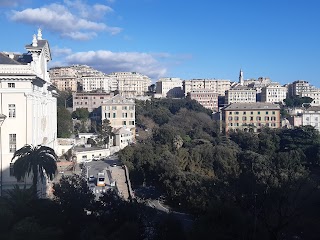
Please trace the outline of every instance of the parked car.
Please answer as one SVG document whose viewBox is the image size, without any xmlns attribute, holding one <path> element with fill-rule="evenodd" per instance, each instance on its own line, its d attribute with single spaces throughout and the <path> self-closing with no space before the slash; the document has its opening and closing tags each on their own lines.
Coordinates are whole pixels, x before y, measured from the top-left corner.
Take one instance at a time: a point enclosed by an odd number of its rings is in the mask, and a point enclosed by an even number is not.
<svg viewBox="0 0 320 240">
<path fill-rule="evenodd" d="M 89 182 L 94 182 L 95 180 L 95 179 L 94 175 L 90 175 L 88 179 Z"/>
</svg>

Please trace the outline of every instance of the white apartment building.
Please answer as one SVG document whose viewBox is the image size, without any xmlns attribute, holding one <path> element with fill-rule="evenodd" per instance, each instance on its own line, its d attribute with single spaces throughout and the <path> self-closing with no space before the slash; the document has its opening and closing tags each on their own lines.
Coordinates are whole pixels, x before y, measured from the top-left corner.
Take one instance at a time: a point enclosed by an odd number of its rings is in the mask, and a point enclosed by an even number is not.
<svg viewBox="0 0 320 240">
<path fill-rule="evenodd" d="M 287 87 L 285 87 L 281 85 L 278 83 L 271 83 L 271 84 L 267 86 L 262 88 L 261 93 L 261 102 L 278 103 L 283 103 L 283 100 L 286 99 L 287 91 Z"/>
<path fill-rule="evenodd" d="M 252 103 L 256 102 L 256 90 L 248 87 L 242 86 L 238 86 L 236 87 L 225 91 L 225 104 L 230 105 L 228 104 L 235 103 Z"/>
<path fill-rule="evenodd" d="M 300 97 L 302 92 L 307 92 L 311 90 L 315 90 L 315 87 L 309 84 L 309 82 L 304 80 L 298 80 L 288 85 L 288 95 L 290 96 L 294 96 L 299 95 Z"/>
<path fill-rule="evenodd" d="M 160 78 L 156 83 L 156 95 L 161 97 L 164 98 L 168 97 L 171 98 L 180 98 L 184 96 L 183 91 L 183 81 L 179 78 Z"/>
<path fill-rule="evenodd" d="M 31 144 L 35 146 L 40 144 L 56 149 L 57 145 L 57 102 L 55 89 L 51 83 L 47 69 L 47 64 L 51 59 L 50 48 L 47 40 L 42 39 L 42 34 L 39 28 L 38 34 L 34 36 L 31 44 L 25 46 L 28 53 L 24 54 L 8 54 L 0 53 L 0 115 L 7 116 L 0 128 L 0 150 L 1 172 L 2 190 L 11 189 L 14 185 L 18 184 L 22 185 L 31 183 L 30 179 L 17 183 L 16 179 L 12 176 L 11 160 L 15 151 L 27 144 Z"/>
<path fill-rule="evenodd" d="M 118 90 L 120 95 L 126 98 L 134 98 L 139 96 L 143 96 L 148 92 L 148 88 L 151 84 L 151 80 L 148 76 L 135 72 L 115 72 L 108 75 L 110 77 L 116 79 L 118 85 L 117 90 Z"/>
<path fill-rule="evenodd" d="M 135 135 L 135 104 L 134 100 L 130 99 L 126 99 L 119 94 L 106 101 L 102 104 L 101 109 L 101 114 L 102 118 L 101 121 L 105 120 L 103 119 L 108 119 L 110 122 L 110 126 L 114 129 L 122 128 L 122 127 L 127 129 L 131 131 L 134 137 Z"/>
<path fill-rule="evenodd" d="M 102 73 L 92 76 L 82 76 L 79 81 L 82 86 L 82 90 L 85 92 L 89 92 L 97 90 L 101 90 L 104 92 L 109 93 L 112 91 L 118 90 L 117 89 L 117 83 L 116 79 Z"/>
<path fill-rule="evenodd" d="M 300 94 L 301 97 L 309 97 L 313 99 L 313 101 L 309 104 L 312 106 L 320 106 L 320 89 L 319 89 L 313 88 L 315 89 L 311 89 L 307 91 L 302 91 Z"/>
<path fill-rule="evenodd" d="M 319 131 L 320 131 L 320 107 L 318 106 L 315 106 L 308 108 L 303 111 L 302 118 L 302 124 L 303 126 L 310 125 L 314 127 Z"/>
<path fill-rule="evenodd" d="M 187 80 L 183 81 L 183 88 L 184 94 L 185 96 L 193 90 L 197 90 L 202 89 L 212 90 L 214 92 L 218 93 L 219 96 L 223 96 L 225 95 L 225 91 L 230 89 L 231 84 L 230 80 L 207 79 L 206 79 L 190 79 L 192 80 Z"/>
</svg>

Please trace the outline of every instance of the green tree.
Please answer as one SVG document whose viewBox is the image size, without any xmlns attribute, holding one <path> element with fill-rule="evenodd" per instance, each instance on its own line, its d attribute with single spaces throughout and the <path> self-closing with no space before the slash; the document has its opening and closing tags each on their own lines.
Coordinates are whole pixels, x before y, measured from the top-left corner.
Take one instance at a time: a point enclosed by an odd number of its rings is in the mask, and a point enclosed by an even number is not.
<svg viewBox="0 0 320 240">
<path fill-rule="evenodd" d="M 108 144 L 109 142 L 110 137 L 112 134 L 112 126 L 110 125 L 110 121 L 108 119 L 104 119 L 102 122 L 102 124 L 97 126 L 98 134 L 98 138 L 100 142 L 100 143 L 104 144 Z"/>
<path fill-rule="evenodd" d="M 287 107 L 300 107 L 304 104 L 310 104 L 313 100 L 312 98 L 308 97 L 301 97 L 297 95 L 296 96 L 288 97 L 285 99 L 284 100 L 285 103 Z"/>
<path fill-rule="evenodd" d="M 89 112 L 87 108 L 77 108 L 76 110 L 72 112 L 72 118 L 75 118 L 79 120 L 83 120 L 86 121 L 89 117 Z"/>
<path fill-rule="evenodd" d="M 37 191 L 38 177 L 43 182 L 46 175 L 50 180 L 52 180 L 57 170 L 57 166 L 56 162 L 57 160 L 57 156 L 52 148 L 45 146 L 37 145 L 39 146 L 25 145 L 25 146 L 16 151 L 11 161 L 15 162 L 14 163 L 13 168 L 13 174 L 17 179 L 19 181 L 32 174 L 33 188 L 36 195 Z"/>
<path fill-rule="evenodd" d="M 72 133 L 73 128 L 73 124 L 70 112 L 65 108 L 60 106 L 58 106 L 57 111 L 57 134 L 58 138 L 69 138 Z"/>
</svg>

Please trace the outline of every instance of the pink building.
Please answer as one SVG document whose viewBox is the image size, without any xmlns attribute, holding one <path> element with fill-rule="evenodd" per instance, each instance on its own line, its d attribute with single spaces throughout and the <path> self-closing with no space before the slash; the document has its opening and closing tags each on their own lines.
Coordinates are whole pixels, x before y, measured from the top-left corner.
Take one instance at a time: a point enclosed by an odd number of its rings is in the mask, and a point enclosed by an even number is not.
<svg viewBox="0 0 320 240">
<path fill-rule="evenodd" d="M 197 89 L 199 90 L 194 90 L 190 91 L 190 98 L 195 100 L 199 102 L 202 106 L 215 112 L 219 111 L 218 110 L 218 93 L 214 91 L 206 89 Z"/>
</svg>

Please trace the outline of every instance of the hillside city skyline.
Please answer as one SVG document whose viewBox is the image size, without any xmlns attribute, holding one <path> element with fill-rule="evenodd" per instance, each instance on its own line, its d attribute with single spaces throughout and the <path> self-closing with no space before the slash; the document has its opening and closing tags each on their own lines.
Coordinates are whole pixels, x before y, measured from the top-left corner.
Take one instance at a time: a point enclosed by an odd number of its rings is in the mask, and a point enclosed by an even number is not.
<svg viewBox="0 0 320 240">
<path fill-rule="evenodd" d="M 36 33 L 38 26 L 42 29 L 50 43 L 52 54 L 52 61 L 49 67 L 85 64 L 106 73 L 121 71 L 139 72 L 152 78 L 154 82 L 161 77 L 178 77 L 185 80 L 200 78 L 228 79 L 235 82 L 238 80 L 239 70 L 243 70 L 245 79 L 268 77 L 274 82 L 285 84 L 298 80 L 304 80 L 319 88 L 317 60 L 320 54 L 318 44 L 320 36 L 315 30 L 320 19 L 316 11 L 320 3 L 310 0 L 307 4 L 297 0 L 291 1 L 273 1 L 254 3 L 247 0 L 241 2 L 233 0 L 227 2 L 205 1 L 184 3 L 182 11 L 179 2 L 171 1 L 140 0 L 133 2 L 111 0 L 107 1 L 45 1 L 31 1 L 15 0 L 13 1 L 1 1 L 0 8 L 4 14 L 0 18 L 3 36 L 8 36 L 1 39 L 1 51 L 24 52 L 25 39 L 32 41 L 32 33 Z"/>
</svg>

